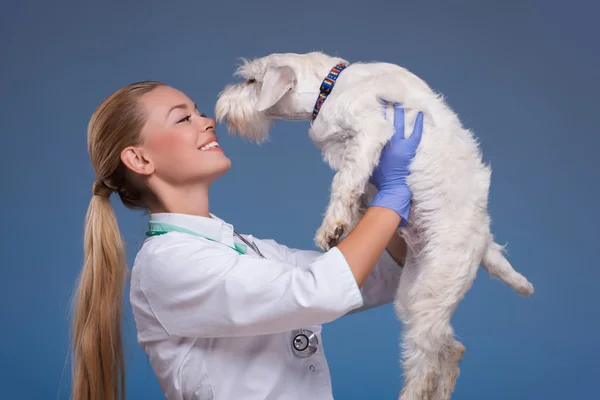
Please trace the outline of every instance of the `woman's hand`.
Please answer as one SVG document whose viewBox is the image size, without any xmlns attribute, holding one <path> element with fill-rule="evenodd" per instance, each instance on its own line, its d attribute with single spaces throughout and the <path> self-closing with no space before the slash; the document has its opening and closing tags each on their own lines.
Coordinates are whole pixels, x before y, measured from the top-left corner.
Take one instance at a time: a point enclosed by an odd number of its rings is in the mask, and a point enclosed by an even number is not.
<svg viewBox="0 0 600 400">
<path fill-rule="evenodd" d="M 400 226 L 405 225 L 409 214 L 412 194 L 406 183 L 406 179 L 410 174 L 409 166 L 415 154 L 421 139 L 423 126 L 423 115 L 420 111 L 416 119 L 412 135 L 408 139 L 404 139 L 404 110 L 401 104 L 394 104 L 394 123 L 395 133 L 389 142 L 382 151 L 379 163 L 373 172 L 370 181 L 379 191 L 370 205 L 394 210 L 401 218 Z"/>
<path fill-rule="evenodd" d="M 423 123 L 423 117 L 422 112 L 418 115 L 412 135 L 408 139 L 404 139 L 404 110 L 401 105 L 395 105 L 394 116 L 394 123 L 395 133 L 389 143 L 383 149 L 378 166 L 374 169 L 370 182 L 376 186 L 378 192 L 373 201 L 354 229 L 337 246 L 347 260 L 359 287 L 363 285 L 387 246 L 389 245 L 399 225 L 405 224 L 409 214 L 410 202 L 412 196 L 405 179 L 410 175 L 409 166 L 415 154 L 421 138 Z M 402 248 L 397 253 L 399 263 L 403 257 L 398 257 L 406 250 Z"/>
</svg>

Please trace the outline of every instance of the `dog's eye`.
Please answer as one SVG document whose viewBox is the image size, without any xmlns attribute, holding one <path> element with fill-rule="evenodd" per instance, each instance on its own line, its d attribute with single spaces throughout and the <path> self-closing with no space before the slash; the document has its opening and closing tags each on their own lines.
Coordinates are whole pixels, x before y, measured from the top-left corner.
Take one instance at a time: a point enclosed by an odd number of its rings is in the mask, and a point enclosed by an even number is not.
<svg viewBox="0 0 600 400">
<path fill-rule="evenodd" d="M 256 82 L 256 79 L 254 78 L 249 78 L 247 82 L 251 84 Z"/>
</svg>

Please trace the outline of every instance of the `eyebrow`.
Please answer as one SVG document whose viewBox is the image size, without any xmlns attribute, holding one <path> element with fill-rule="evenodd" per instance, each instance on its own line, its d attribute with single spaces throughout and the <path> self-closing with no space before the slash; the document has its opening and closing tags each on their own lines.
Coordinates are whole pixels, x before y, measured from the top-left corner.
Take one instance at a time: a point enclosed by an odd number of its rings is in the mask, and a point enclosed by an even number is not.
<svg viewBox="0 0 600 400">
<path fill-rule="evenodd" d="M 179 108 L 180 109 L 188 109 L 188 108 L 187 104 L 179 104 L 174 106 L 168 111 L 167 116 L 169 116 L 172 111 Z M 194 103 L 194 109 L 197 110 L 198 110 L 197 105 L 198 104 Z"/>
</svg>

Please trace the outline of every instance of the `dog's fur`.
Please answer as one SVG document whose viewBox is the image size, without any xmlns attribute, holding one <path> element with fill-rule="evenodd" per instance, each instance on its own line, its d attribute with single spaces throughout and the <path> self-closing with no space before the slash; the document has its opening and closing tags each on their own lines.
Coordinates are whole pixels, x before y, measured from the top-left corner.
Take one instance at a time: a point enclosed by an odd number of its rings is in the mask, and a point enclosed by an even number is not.
<svg viewBox="0 0 600 400">
<path fill-rule="evenodd" d="M 374 195 L 368 180 L 379 159 L 382 148 L 394 133 L 390 110 L 384 117 L 380 102 L 399 102 L 405 107 L 405 133 L 410 136 L 418 110 L 424 112 L 424 127 L 421 141 L 410 167 L 411 175 L 406 181 L 414 195 L 407 225 L 399 229 L 409 248 L 395 303 L 395 309 L 405 328 L 401 344 L 405 383 L 400 395 L 401 400 L 450 399 L 459 373 L 459 363 L 466 348 L 454 338 L 451 318 L 458 304 L 472 285 L 480 265 L 522 295 L 532 295 L 533 287 L 526 278 L 514 270 L 502 253 L 503 247 L 496 243 L 490 231 L 490 218 L 487 211 L 491 171 L 483 162 L 477 141 L 446 103 L 421 79 L 400 66 L 386 63 L 353 63 L 341 72 L 333 89 L 310 128 L 309 136 L 322 151 L 325 160 L 336 172 L 332 183 L 330 201 L 322 223 L 316 234 L 316 244 L 326 251 L 344 234 L 349 232 L 360 218 L 368 201 L 364 194 Z M 229 129 L 258 142 L 265 140 L 274 119 L 309 120 L 323 79 L 336 64 L 348 61 L 318 52 L 303 54 L 274 54 L 250 61 L 245 60 L 236 73 L 246 79 L 241 83 L 227 86 L 219 96 L 215 111 L 218 121 L 226 120 Z"/>
</svg>

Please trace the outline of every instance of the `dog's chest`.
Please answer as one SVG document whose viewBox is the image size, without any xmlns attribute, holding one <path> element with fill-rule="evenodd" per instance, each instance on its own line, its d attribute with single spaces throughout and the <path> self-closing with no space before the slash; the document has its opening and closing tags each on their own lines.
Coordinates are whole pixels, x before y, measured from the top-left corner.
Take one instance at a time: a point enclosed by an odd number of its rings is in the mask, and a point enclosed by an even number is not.
<svg viewBox="0 0 600 400">
<path fill-rule="evenodd" d="M 321 151 L 325 162 L 333 169 L 338 170 L 342 165 L 350 154 L 352 152 L 354 152 L 356 147 L 352 136 L 350 132 L 337 129 L 333 129 L 327 130 L 322 127 L 313 126 L 309 131 L 309 136 L 312 141 Z"/>
<path fill-rule="evenodd" d="M 352 138 L 350 132 L 341 129 L 331 124 L 322 123 L 318 125 L 315 123 L 309 131 L 309 136 L 310 138 L 316 146 L 323 150 L 333 148 L 342 148 L 346 146 Z"/>
</svg>

